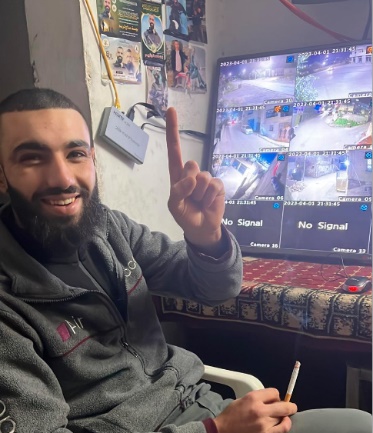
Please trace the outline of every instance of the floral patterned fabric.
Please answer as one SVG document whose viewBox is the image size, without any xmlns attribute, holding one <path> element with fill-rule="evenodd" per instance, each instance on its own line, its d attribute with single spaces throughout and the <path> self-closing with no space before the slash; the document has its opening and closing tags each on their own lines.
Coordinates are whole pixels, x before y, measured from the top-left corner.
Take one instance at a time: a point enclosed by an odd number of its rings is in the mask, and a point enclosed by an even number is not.
<svg viewBox="0 0 373 433">
<path fill-rule="evenodd" d="M 178 314 L 198 318 L 254 324 L 308 335 L 317 338 L 330 338 L 372 344 L 372 301 L 371 292 L 352 294 L 342 291 L 341 287 L 348 276 L 371 276 L 371 267 L 326 265 L 303 262 L 244 258 L 244 280 L 241 293 L 237 298 L 231 299 L 216 307 L 205 306 L 191 301 L 173 298 L 161 298 L 161 314 L 167 320 L 167 314 Z"/>
</svg>

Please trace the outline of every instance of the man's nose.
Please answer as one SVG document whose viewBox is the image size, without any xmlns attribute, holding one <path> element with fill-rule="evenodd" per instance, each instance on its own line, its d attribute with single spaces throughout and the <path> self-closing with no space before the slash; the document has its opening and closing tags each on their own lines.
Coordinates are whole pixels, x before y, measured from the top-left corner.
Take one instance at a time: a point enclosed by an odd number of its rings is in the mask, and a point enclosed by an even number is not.
<svg viewBox="0 0 373 433">
<path fill-rule="evenodd" d="M 48 167 L 47 178 L 46 180 L 49 187 L 58 188 L 65 190 L 70 186 L 76 184 L 74 173 L 71 166 L 68 162 L 64 156 L 55 156 L 52 160 Z"/>
</svg>

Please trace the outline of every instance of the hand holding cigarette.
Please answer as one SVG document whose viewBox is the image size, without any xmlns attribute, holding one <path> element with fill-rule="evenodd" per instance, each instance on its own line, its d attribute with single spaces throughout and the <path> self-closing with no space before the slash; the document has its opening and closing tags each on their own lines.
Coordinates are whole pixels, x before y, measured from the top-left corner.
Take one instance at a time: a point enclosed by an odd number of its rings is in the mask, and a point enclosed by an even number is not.
<svg viewBox="0 0 373 433">
<path fill-rule="evenodd" d="M 298 361 L 296 361 L 294 367 L 289 383 L 287 390 L 287 392 L 284 399 L 285 402 L 289 402 L 291 398 L 299 371 L 301 363 Z"/>
</svg>

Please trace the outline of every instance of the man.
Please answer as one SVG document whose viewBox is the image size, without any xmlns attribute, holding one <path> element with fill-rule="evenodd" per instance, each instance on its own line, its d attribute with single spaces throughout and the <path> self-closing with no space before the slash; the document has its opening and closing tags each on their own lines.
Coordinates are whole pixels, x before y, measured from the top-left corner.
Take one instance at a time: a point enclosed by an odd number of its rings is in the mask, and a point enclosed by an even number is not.
<svg viewBox="0 0 373 433">
<path fill-rule="evenodd" d="M 192 18 L 193 28 L 193 40 L 201 42 L 205 42 L 202 29 L 202 21 L 203 15 L 201 7 L 197 7 L 193 12 Z"/>
<path fill-rule="evenodd" d="M 128 48 L 126 51 L 125 56 L 123 67 L 126 71 L 128 75 L 135 75 L 136 71 L 135 65 L 133 61 L 133 57 L 131 49 Z"/>
<path fill-rule="evenodd" d="M 173 73 L 173 86 L 174 88 L 177 84 L 177 79 L 179 74 L 181 73 L 185 73 L 185 63 L 188 58 L 188 57 L 184 52 L 182 46 L 178 40 L 174 40 L 171 45 L 171 65 Z"/>
<path fill-rule="evenodd" d="M 184 22 L 186 18 L 187 14 L 185 9 L 183 5 L 177 0 L 167 0 L 165 5 L 170 7 L 169 23 L 169 27 L 168 29 L 171 34 L 179 33 L 188 34 L 187 29 L 184 28 L 185 26 Z"/>
<path fill-rule="evenodd" d="M 136 68 L 133 59 L 132 51 L 128 48 L 124 53 L 124 48 L 120 46 L 118 46 L 116 53 L 116 60 L 114 64 L 115 67 L 119 68 L 123 68 L 125 73 L 130 76 L 135 77 L 136 72 Z"/>
<path fill-rule="evenodd" d="M 104 0 L 103 5 L 104 5 L 104 9 L 102 13 L 98 16 L 100 20 L 105 19 L 114 19 L 111 13 L 111 0 Z"/>
<path fill-rule="evenodd" d="M 195 62 L 195 58 L 194 47 L 191 52 L 190 61 L 188 68 L 189 68 L 188 72 L 191 82 L 191 87 L 194 92 L 198 86 L 199 89 L 206 89 L 206 84 L 202 77 L 198 67 Z"/>
<path fill-rule="evenodd" d="M 162 45 L 162 40 L 155 28 L 155 16 L 151 14 L 150 14 L 148 19 L 149 23 L 149 27 L 143 34 L 143 39 L 145 44 L 149 49 L 151 52 L 155 53 L 159 50 Z"/>
<path fill-rule="evenodd" d="M 152 73 L 154 80 L 149 91 L 148 98 L 148 102 L 153 105 L 154 105 L 155 109 L 158 113 L 164 117 L 167 106 L 167 90 L 165 84 L 165 80 L 163 80 L 161 74 L 161 70 L 155 69 L 150 73 Z"/>
<path fill-rule="evenodd" d="M 113 33 L 114 31 L 114 18 L 111 13 L 111 0 L 104 0 L 104 9 L 102 13 L 98 15 L 99 21 L 99 26 L 101 30 L 102 33 Z"/>
<path fill-rule="evenodd" d="M 124 49 L 122 46 L 118 46 L 116 52 L 116 61 L 114 62 L 114 66 L 122 68 L 123 67 L 124 53 Z"/>
<path fill-rule="evenodd" d="M 180 348 L 166 345 L 149 293 L 161 293 L 184 296 L 210 304 L 238 294 L 241 285 L 242 261 L 236 241 L 221 225 L 224 208 L 224 190 L 220 181 L 201 171 L 194 160 L 183 165 L 175 111 L 171 109 L 167 112 L 167 138 L 170 178 L 169 210 L 184 232 L 185 241 L 172 242 L 163 234 L 150 231 L 119 212 L 108 209 L 99 200 L 94 162 L 95 154 L 87 124 L 77 107 L 64 96 L 45 88 L 19 91 L 0 103 L 0 191 L 8 193 L 11 203 L 0 208 L 0 362 L 1 430 L 20 433 L 43 432 L 66 433 L 70 432 L 101 433 L 114 432 L 213 433 L 277 433 L 289 431 L 295 404 L 280 401 L 278 391 L 271 388 L 252 392 L 228 406 L 204 384 L 197 385 L 203 370 L 202 362 L 194 355 Z M 294 433 L 366 433 L 371 431 L 370 416 L 361 411 L 310 411 L 293 417 Z"/>
</svg>

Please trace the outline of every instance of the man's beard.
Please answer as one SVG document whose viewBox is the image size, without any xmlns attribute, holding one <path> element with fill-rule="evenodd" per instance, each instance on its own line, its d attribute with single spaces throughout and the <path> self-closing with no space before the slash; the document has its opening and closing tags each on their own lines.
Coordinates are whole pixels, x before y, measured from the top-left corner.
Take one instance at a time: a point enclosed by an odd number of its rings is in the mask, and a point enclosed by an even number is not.
<svg viewBox="0 0 373 433">
<path fill-rule="evenodd" d="M 19 221 L 23 229 L 47 252 L 55 252 L 62 249 L 67 252 L 75 249 L 89 240 L 92 236 L 95 228 L 101 224 L 104 214 L 99 196 L 97 181 L 90 197 L 89 191 L 84 188 L 79 188 L 72 186 L 64 190 L 58 188 L 54 188 L 34 196 L 31 202 L 26 199 L 20 192 L 8 184 L 8 193 L 13 210 Z M 73 216 L 45 216 L 40 208 L 40 196 L 48 196 L 63 194 L 61 193 L 70 194 L 78 193 L 83 203 L 81 214 L 76 222 Z"/>
</svg>

